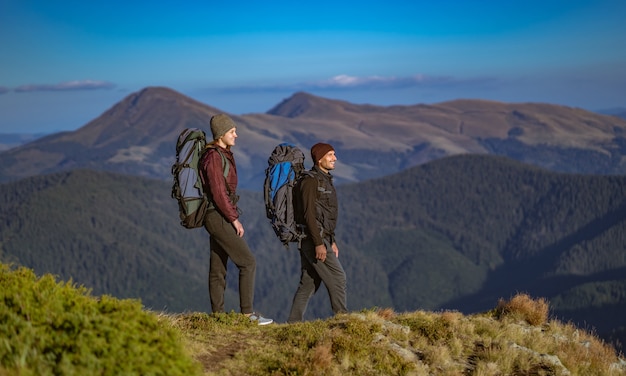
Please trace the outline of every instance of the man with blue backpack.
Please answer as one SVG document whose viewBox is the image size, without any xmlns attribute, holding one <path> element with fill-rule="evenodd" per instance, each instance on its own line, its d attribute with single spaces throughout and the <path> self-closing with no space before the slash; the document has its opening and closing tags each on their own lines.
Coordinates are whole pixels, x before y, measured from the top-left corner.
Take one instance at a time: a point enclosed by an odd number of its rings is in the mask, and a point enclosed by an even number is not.
<svg viewBox="0 0 626 376">
<path fill-rule="evenodd" d="M 333 177 L 329 172 L 335 168 L 336 157 L 334 148 L 330 144 L 318 143 L 311 148 L 311 155 L 314 165 L 310 170 L 304 172 L 296 185 L 294 195 L 294 207 L 296 222 L 303 228 L 305 236 L 299 244 L 301 263 L 301 276 L 297 291 L 294 296 L 288 322 L 303 321 L 308 301 L 319 288 L 322 282 L 326 287 L 329 295 L 332 311 L 336 314 L 347 312 L 346 297 L 346 277 L 345 272 L 338 258 L 339 252 L 335 239 L 335 230 L 338 213 L 338 204 L 336 192 L 333 183 Z"/>
<path fill-rule="evenodd" d="M 241 312 L 260 325 L 271 324 L 273 320 L 263 317 L 253 311 L 253 302 L 256 266 L 256 260 L 243 237 L 245 229 L 239 220 L 239 211 L 237 205 L 238 198 L 236 191 L 238 180 L 235 162 L 231 147 L 235 145 L 237 136 L 235 123 L 230 117 L 224 114 L 219 114 L 211 117 L 210 124 L 213 140 L 208 144 L 198 164 L 199 173 L 208 201 L 208 207 L 204 219 L 204 227 L 210 235 L 210 251 L 209 294 L 213 312 L 224 312 L 224 296 L 226 285 L 227 262 L 230 257 L 239 270 L 239 283 L 240 305 Z"/>
</svg>

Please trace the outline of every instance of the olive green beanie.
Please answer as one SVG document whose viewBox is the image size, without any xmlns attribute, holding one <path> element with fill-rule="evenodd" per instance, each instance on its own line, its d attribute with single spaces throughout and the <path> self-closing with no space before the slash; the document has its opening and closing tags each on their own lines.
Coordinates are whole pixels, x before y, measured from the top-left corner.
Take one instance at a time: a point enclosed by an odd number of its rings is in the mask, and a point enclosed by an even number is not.
<svg viewBox="0 0 626 376">
<path fill-rule="evenodd" d="M 228 115 L 224 114 L 218 114 L 213 116 L 210 120 L 210 126 L 214 141 L 221 137 L 227 132 L 236 126 L 234 122 Z"/>
</svg>

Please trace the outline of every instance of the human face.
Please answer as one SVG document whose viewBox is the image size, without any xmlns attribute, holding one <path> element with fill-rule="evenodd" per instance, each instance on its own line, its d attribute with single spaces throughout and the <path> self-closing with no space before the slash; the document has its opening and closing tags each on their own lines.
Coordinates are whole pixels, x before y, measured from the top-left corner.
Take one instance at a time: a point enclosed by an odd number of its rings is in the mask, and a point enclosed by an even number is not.
<svg viewBox="0 0 626 376">
<path fill-rule="evenodd" d="M 322 157 L 319 162 L 319 166 L 322 171 L 327 172 L 334 169 L 335 167 L 335 163 L 337 160 L 337 158 L 334 150 L 331 150 Z"/>
<path fill-rule="evenodd" d="M 236 128 L 232 128 L 228 131 L 222 136 L 217 140 L 217 143 L 224 148 L 230 147 L 235 145 L 235 141 L 237 137 Z"/>
</svg>

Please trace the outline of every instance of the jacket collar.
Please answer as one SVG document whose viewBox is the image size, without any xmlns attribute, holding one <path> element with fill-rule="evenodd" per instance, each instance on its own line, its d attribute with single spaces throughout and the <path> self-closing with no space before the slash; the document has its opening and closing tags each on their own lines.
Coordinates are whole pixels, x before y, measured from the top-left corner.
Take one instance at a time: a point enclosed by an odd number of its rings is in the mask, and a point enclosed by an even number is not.
<svg viewBox="0 0 626 376">
<path fill-rule="evenodd" d="M 322 176 L 324 176 L 331 180 L 332 180 L 333 176 L 330 172 L 324 172 L 318 165 L 314 165 L 312 169 L 311 170 L 321 175 Z"/>
</svg>

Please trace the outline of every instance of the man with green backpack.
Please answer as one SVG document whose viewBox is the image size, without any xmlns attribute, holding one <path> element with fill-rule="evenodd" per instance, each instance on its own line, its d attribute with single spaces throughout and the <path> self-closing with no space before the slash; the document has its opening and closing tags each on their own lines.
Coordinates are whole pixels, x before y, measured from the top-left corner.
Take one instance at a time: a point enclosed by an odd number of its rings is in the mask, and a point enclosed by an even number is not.
<svg viewBox="0 0 626 376">
<path fill-rule="evenodd" d="M 209 143 L 199 162 L 198 168 L 202 183 L 209 202 L 204 221 L 204 227 L 210 235 L 210 253 L 209 290 L 210 299 L 213 312 L 224 312 L 224 296 L 226 285 L 226 275 L 228 258 L 232 260 L 239 270 L 239 283 L 240 305 L 241 312 L 260 325 L 272 324 L 273 320 L 265 318 L 254 312 L 253 307 L 256 261 L 246 242 L 243 238 L 244 228 L 239 219 L 239 211 L 237 205 L 238 198 L 236 191 L 238 180 L 235 162 L 231 147 L 235 145 L 237 136 L 235 123 L 230 117 L 224 114 L 218 114 L 211 118 L 210 123 L 213 140 Z"/>
</svg>

